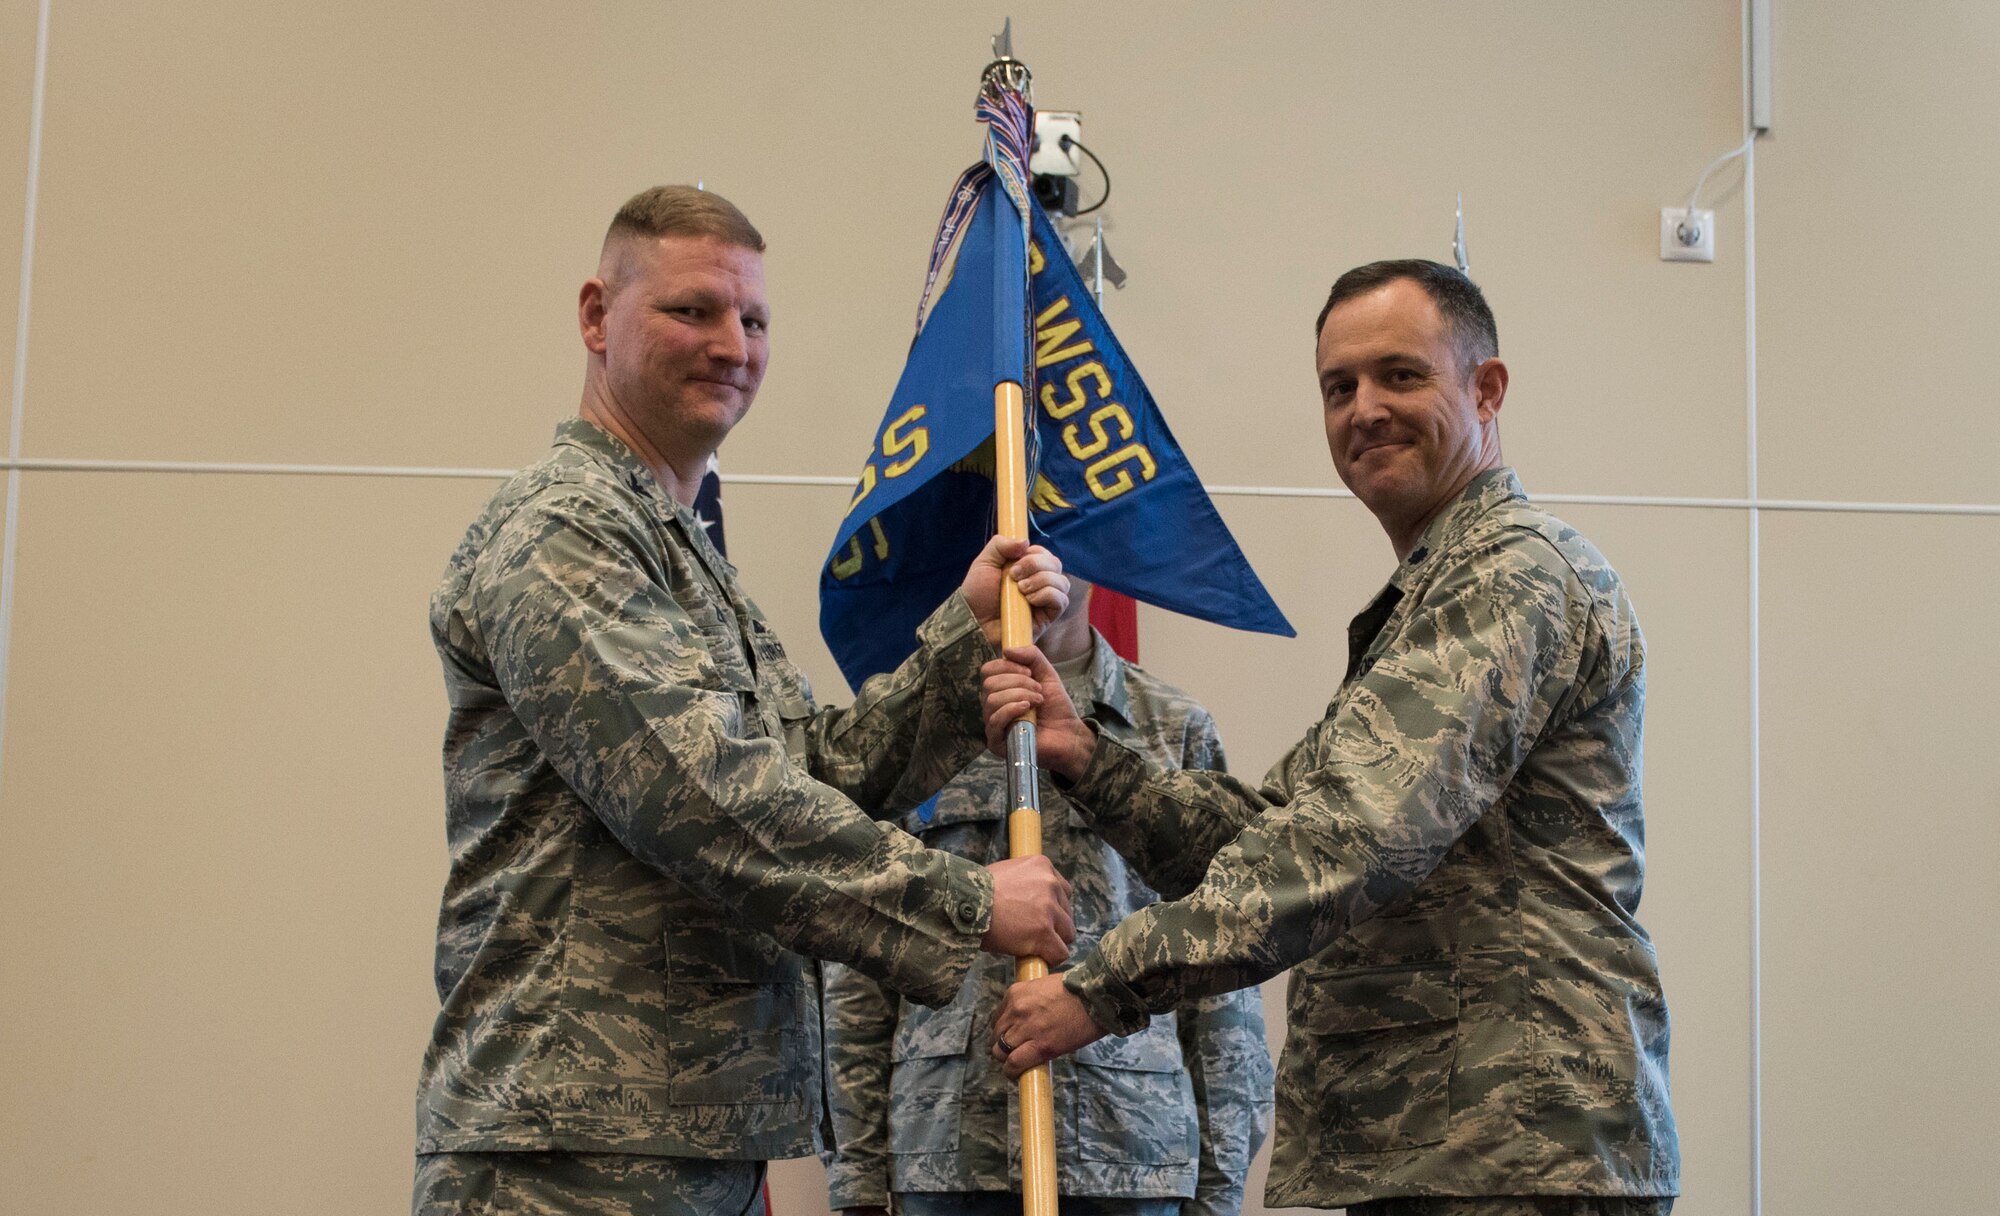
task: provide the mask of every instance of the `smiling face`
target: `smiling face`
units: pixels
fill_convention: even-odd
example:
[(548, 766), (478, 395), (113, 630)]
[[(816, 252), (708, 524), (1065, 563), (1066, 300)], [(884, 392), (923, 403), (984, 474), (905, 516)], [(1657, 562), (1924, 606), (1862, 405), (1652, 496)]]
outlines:
[(1378, 518), (1400, 555), (1406, 554), (1431, 518), (1478, 474), (1500, 464), (1497, 418), (1507, 381), (1506, 367), (1494, 357), (1467, 371), (1447, 322), (1423, 287), (1411, 279), (1398, 279), (1340, 303), (1327, 315), (1318, 342), (1318, 370), (1328, 445), (1340, 479)]
[(591, 379), (605, 409), (672, 464), (703, 463), (751, 407), (768, 360), (769, 307), (765, 297), (761, 253), (711, 236), (624, 237), (607, 250), (600, 277), (584, 285), (581, 313), (584, 341), (592, 357)]

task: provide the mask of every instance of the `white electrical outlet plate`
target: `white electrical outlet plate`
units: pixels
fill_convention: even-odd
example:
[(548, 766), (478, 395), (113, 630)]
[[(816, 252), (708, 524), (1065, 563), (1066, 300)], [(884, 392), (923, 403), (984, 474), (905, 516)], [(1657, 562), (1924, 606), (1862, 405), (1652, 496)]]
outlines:
[(1073, 141), (1081, 140), (1081, 113), (1071, 111), (1036, 111), (1035, 116), (1035, 141), (1029, 164), (1031, 174), (1072, 177), (1079, 176), (1081, 171), (1081, 152), (1073, 145), (1065, 152), (1061, 138), (1066, 135)]
[(1662, 207), (1660, 215), (1660, 256), (1662, 260), (1712, 263), (1715, 258), (1715, 221), (1713, 209), (1697, 209), (1693, 214), (1693, 232), (1684, 232), (1688, 213), (1685, 207)]

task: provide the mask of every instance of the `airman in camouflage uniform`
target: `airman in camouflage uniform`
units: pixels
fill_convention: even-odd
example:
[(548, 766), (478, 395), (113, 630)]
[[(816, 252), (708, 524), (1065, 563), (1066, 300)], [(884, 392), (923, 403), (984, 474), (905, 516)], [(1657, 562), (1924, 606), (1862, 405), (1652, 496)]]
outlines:
[[(828, 1166), (830, 1205), (854, 1215), (885, 1210), (892, 1191), (904, 1216), (1020, 1211), (1018, 1095), (985, 1049), (993, 1016), (1014, 974), (1010, 960), (988, 959), (975, 966), (952, 1004), (932, 1011), (902, 1000), (850, 968), (828, 968), (827, 1045), (836, 1150), (822, 1155)], [(1240, 1211), (1249, 1164), (1270, 1127), (1272, 1072), (1259, 992), (1247, 990), (1190, 1000), (1129, 1038), (1104, 1040), (1054, 1064), (1059, 1185), (1065, 1212), (1083, 1211), (1084, 1195), (1106, 1216), (1233, 1216)], [(1083, 584), (1073, 584), (1071, 606), (1044, 635), (1040, 645), (1062, 671), (1073, 700), (1130, 747), (1165, 768), (1222, 769), (1224, 755), (1210, 715), (1186, 694), (1120, 658), (1089, 625)], [(1127, 914), (1158, 899), (1045, 781), (1042, 797), (1045, 851), (1073, 884), (1079, 946), (1094, 941)], [(1008, 855), (1006, 766), (991, 753), (982, 755), (940, 793), (905, 816), (902, 825), (929, 845), (981, 862)]]
[(977, 751), (977, 663), (992, 652), (1003, 555), (1044, 622), (1067, 600), (1059, 565), (1043, 551), (989, 545), (964, 585), (920, 630), (918, 651), (898, 670), (869, 681), (849, 710), (816, 710), (806, 683), (689, 508), (715, 446), (745, 411), (761, 377), (767, 347), (759, 236), (733, 206), (711, 194), (666, 187), (634, 198), (614, 221), (599, 274), (581, 292), (580, 323), (589, 358), (581, 417), (560, 424), (551, 453), (496, 492), (451, 559), (430, 613), (451, 709), (443, 754), (451, 864), (439, 924), (435, 979), (442, 1002), (419, 1081), (416, 1212), (760, 1213), (763, 1161), (819, 1148), (824, 1108), (816, 957), (837, 960), (926, 1004), (948, 1003), (984, 947), (1066, 957), (1067, 887), (1043, 858), (984, 867), (923, 846), (849, 801), (895, 813), (947, 780)]
[(996, 1021), (996, 1048), (1012, 1073), (1107, 1033), (1130, 1033), (1187, 998), (1257, 983), (1293, 966), (1268, 1204), (1346, 1207), (1358, 1216), (1491, 1216), (1547, 1212), (1665, 1214), (1679, 1186), (1679, 1153), (1667, 1086), (1668, 1018), (1652, 944), (1636, 919), (1642, 884), (1641, 738), (1645, 659), (1637, 618), (1616, 574), (1589, 541), (1530, 503), (1500, 458), (1496, 419), (1508, 382), (1485, 301), (1461, 274), (1430, 262), (1365, 266), (1340, 279), (1321, 318), (1319, 365), (1329, 444), (1341, 477), (1385, 527), (1400, 561), (1388, 585), (1351, 624), (1348, 672), (1322, 719), (1256, 788), (1221, 774), (1167, 769), (1073, 715), (1045, 662), (1028, 649), (988, 668), (989, 739), (1026, 705), (1041, 704), (1041, 753), (1092, 826), (1171, 901), (1136, 912), (1065, 974), (1014, 988)]

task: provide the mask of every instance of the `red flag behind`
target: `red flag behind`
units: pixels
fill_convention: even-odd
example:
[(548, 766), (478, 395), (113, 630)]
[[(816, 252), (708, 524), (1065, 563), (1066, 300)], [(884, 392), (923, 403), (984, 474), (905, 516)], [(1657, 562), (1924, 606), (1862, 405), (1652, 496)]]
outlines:
[(1130, 662), (1139, 662), (1136, 603), (1132, 598), (1102, 587), (1093, 587), (1088, 609), (1090, 624), (1103, 634), (1117, 654)]

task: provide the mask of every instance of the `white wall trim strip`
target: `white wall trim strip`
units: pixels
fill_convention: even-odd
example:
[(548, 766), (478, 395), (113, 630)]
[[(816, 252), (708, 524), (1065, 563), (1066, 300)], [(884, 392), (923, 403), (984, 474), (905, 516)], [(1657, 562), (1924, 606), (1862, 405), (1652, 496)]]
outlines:
[[(15, 457), (0, 461), (0, 467), (12, 472), (67, 472), (364, 477), (500, 480), (512, 475), (516, 469), (468, 467), (181, 461), (160, 461)], [(2000, 503), (1939, 503), (1592, 494), (1536, 492), (1531, 496), (1539, 503), (1699, 509), (2000, 517)], [(1213, 497), (1352, 499), (1351, 491), (1332, 487), (1208, 485), (1205, 490)], [(842, 475), (722, 473), (725, 484), (850, 488), (855, 479)]]
[(0, 467), (27, 472), (70, 472), (363, 477), (500, 480), (511, 476), (518, 470), (502, 468), (348, 465), (235, 462), (124, 460), (48, 458), (17, 458), (0, 463)]

